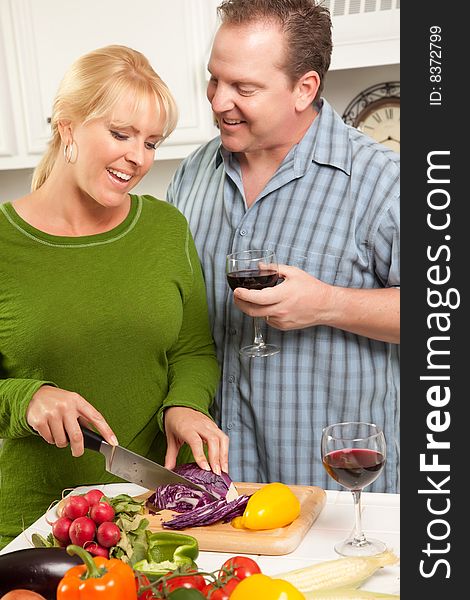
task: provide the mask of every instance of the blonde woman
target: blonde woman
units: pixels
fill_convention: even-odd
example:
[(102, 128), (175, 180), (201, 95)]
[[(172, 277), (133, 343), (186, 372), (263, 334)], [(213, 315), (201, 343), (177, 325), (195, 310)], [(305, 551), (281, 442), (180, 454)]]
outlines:
[[(51, 142), (33, 177), (32, 193), (0, 206), (0, 436), (4, 441), (0, 456), (0, 548), (41, 515), (62, 490), (76, 485), (113, 482), (101, 456), (84, 450), (79, 423), (96, 428), (111, 445), (117, 443), (170, 467), (193, 456), (202, 468), (227, 471), (228, 439), (209, 416), (209, 408), (220, 377), (209, 328), (204, 285), (198, 257), (185, 218), (173, 207), (150, 196), (137, 196), (130, 192), (152, 167), (156, 148), (174, 129), (178, 115), (170, 91), (142, 54), (130, 48), (114, 45), (93, 51), (78, 59), (63, 78), (53, 107)], [(206, 444), (208, 461), (202, 449)]]

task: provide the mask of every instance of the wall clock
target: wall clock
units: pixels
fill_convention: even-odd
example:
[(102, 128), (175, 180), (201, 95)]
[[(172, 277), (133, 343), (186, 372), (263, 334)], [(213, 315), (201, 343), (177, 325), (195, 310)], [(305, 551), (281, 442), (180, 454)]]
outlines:
[(347, 106), (342, 117), (346, 123), (355, 127), (378, 142), (383, 144), (396, 152), (400, 152), (400, 82), (387, 82), (374, 85), (361, 92)]

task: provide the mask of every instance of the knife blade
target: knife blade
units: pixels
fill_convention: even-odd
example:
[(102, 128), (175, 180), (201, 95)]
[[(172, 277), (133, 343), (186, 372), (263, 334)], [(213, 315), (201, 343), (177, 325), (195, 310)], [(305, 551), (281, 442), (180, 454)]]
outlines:
[(153, 491), (160, 486), (170, 484), (181, 484), (206, 493), (214, 500), (218, 499), (215, 495), (184, 477), (152, 461), (121, 446), (113, 446), (107, 443), (101, 435), (81, 425), (84, 441), (84, 445), (87, 449), (101, 453), (105, 458), (105, 467), (108, 472), (127, 481), (144, 487)]

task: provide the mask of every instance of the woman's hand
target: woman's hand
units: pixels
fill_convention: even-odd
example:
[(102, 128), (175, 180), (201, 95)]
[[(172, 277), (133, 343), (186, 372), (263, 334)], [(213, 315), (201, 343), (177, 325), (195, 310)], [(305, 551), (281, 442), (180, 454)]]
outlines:
[[(228, 472), (228, 456), (229, 438), (213, 421), (201, 412), (185, 407), (176, 406), (166, 409), (164, 422), (167, 441), (167, 451), (165, 459), (165, 468), (175, 468), (178, 452), (184, 442), (190, 446), (195, 460), (200, 467), (206, 470), (212, 469), (215, 473), (220, 475), (221, 471)], [(208, 446), (209, 465), (204, 453), (204, 441)]]
[(114, 433), (102, 415), (88, 402), (79, 394), (50, 386), (44, 385), (33, 395), (26, 413), (26, 419), (29, 425), (50, 444), (54, 444), (60, 448), (64, 448), (70, 443), (72, 455), (76, 458), (84, 453), (84, 442), (79, 423), (89, 427), (93, 425), (110, 445), (119, 445)]

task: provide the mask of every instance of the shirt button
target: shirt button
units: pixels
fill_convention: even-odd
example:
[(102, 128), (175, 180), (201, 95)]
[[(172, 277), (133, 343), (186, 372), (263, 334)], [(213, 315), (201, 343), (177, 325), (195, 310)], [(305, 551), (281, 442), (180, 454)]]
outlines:
[(233, 428), (233, 423), (228, 423), (227, 425), (227, 429), (230, 430)]
[(235, 376), (232, 375), (228, 377), (228, 381), (231, 383), (234, 383), (235, 381)]
[(248, 232), (244, 229), (242, 229), (241, 231), (240, 229), (240, 234), (241, 236), (245, 236), (247, 233)]
[(230, 328), (229, 332), (231, 336), (232, 335), (236, 335), (237, 331), (235, 328)]

